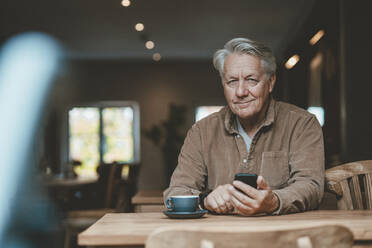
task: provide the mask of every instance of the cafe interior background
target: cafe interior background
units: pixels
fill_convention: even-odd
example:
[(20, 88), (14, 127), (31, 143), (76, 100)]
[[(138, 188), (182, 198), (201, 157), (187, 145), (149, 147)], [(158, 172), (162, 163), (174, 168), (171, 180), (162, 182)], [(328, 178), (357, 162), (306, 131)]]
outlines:
[[(345, 0), (287, 0), (281, 1), (269, 0), (195, 1), (167, 0), (151, 1), (137, 0), (23, 1), (3, 0), (0, 9), (0, 46), (25, 33), (40, 32), (54, 39), (61, 48), (62, 57), (52, 81), (32, 143), (26, 166), (32, 168), (32, 173), (25, 175), (32, 185), (40, 181), (42, 186), (19, 196), (21, 204), (14, 207), (22, 214), (13, 214), (13, 219), (19, 220), (26, 210), (38, 212), (42, 206), (49, 210), (38, 216), (39, 227), (29, 226), (30, 235), (20, 234), (25, 242), (35, 243), (38, 236), (34, 233), (53, 232), (52, 238), (39, 242), (61, 248), (65, 240), (63, 221), (69, 211), (103, 208), (118, 208), (123, 212), (134, 211), (130, 200), (137, 191), (163, 190), (167, 187), (170, 175), (176, 164), (178, 153), (188, 129), (206, 114), (226, 104), (219, 76), (212, 64), (213, 53), (233, 37), (247, 37), (265, 42), (272, 47), (278, 63), (277, 80), (274, 92), (275, 99), (289, 102), (315, 113), (323, 128), (327, 169), (344, 162), (371, 159), (372, 116), (370, 112), (370, 97), (371, 87), (369, 70), (370, 46), (372, 41), (370, 28), (371, 18), (365, 2)], [(55, 182), (80, 180), (96, 180), (93, 184), (71, 187)], [(116, 180), (110, 191), (112, 195), (107, 199), (107, 183), (111, 174)], [(323, 208), (333, 208), (333, 201), (325, 201)], [(14, 128), (22, 129), (27, 123), (15, 123)], [(13, 223), (7, 230), (19, 230)], [(27, 93), (16, 97), (27, 99)], [(19, 185), (26, 187), (27, 183), (19, 181)], [(17, 227), (26, 228), (22, 221)], [(26, 69), (20, 68), (19, 73)]]

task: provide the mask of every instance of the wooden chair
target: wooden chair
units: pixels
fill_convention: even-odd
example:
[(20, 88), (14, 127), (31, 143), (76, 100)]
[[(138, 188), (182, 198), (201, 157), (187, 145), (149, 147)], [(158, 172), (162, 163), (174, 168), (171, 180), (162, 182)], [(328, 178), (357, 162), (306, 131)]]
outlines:
[[(81, 210), (76, 210), (67, 212), (67, 217), (64, 221), (65, 231), (65, 248), (70, 247), (70, 243), (74, 243), (78, 233), (81, 232), (93, 224), (107, 213), (124, 212), (128, 211), (128, 206), (127, 206), (130, 202), (130, 184), (133, 184), (132, 180), (135, 175), (130, 175), (128, 180), (125, 181), (116, 179), (115, 175), (118, 165), (114, 162), (109, 168), (108, 176), (106, 186), (106, 190), (104, 208), (97, 209)], [(113, 199), (113, 195), (115, 188), (119, 190), (118, 199), (114, 199), (116, 203), (114, 208), (112, 207)], [(135, 173), (134, 170), (129, 173)]]
[(65, 229), (65, 236), (64, 247), (69, 248), (74, 240), (78, 233), (86, 229), (100, 218), (104, 216), (107, 213), (111, 213), (115, 212), (115, 209), (111, 209), (108, 205), (111, 199), (112, 190), (114, 182), (114, 176), (115, 166), (112, 166), (109, 171), (108, 179), (106, 187), (105, 208), (97, 209), (83, 210), (79, 210), (69, 211), (67, 214), (67, 218), (63, 220), (63, 222)]
[(338, 209), (343, 210), (368, 209), (372, 211), (372, 160), (366, 160), (364, 161), (360, 161), (343, 164), (326, 170), (326, 190), (336, 195), (337, 199), (337, 205)]
[(308, 248), (328, 247), (337, 248), (341, 248), (352, 247), (353, 243), (353, 236), (350, 230), (346, 227), (334, 225), (328, 225), (324, 226), (310, 227), (297, 229), (275, 230), (261, 231), (252, 231), (252, 228), (244, 230), (244, 227), (209, 227), (187, 228), (178, 227), (166, 228), (161, 228), (154, 231), (149, 237), (146, 243), (146, 248), (238, 248), (262, 247), (279, 248), (287, 247)]

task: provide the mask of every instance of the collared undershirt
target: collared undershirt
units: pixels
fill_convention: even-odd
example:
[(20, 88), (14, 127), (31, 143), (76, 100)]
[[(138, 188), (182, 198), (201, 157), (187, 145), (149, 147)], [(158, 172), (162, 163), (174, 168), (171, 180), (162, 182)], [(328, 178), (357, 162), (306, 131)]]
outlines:
[(251, 139), (245, 131), (241, 124), (240, 125), (240, 120), (239, 122), (237, 115), (236, 117), (236, 121), (238, 129), (238, 133), (242, 136), (244, 141), (246, 145), (247, 151), (249, 154), (252, 139)]

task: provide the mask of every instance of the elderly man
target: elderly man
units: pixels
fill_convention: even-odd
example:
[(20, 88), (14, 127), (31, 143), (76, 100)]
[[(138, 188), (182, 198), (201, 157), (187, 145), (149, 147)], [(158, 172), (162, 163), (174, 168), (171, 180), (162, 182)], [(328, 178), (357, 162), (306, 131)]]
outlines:
[[(275, 59), (270, 49), (261, 43), (243, 38), (236, 38), (226, 43), (223, 49), (217, 51), (214, 56), (214, 66), (220, 73), (225, 96), (228, 106), (196, 123), (189, 131), (179, 156), (178, 165), (172, 176), (169, 188), (164, 193), (164, 198), (174, 195), (200, 194), (201, 206), (215, 213), (226, 214), (234, 211), (244, 215), (265, 214), (283, 214), (303, 211), (317, 208), (323, 195), (324, 175), (324, 152), (322, 130), (315, 116), (293, 105), (274, 100), (271, 95), (276, 79), (276, 68)], [(235, 173), (253, 173), (258, 175), (257, 189), (234, 179)]]

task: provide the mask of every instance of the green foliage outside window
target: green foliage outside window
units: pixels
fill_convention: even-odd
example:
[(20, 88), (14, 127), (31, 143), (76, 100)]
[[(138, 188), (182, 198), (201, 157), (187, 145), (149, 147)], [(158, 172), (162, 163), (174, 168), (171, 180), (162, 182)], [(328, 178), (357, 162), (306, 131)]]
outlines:
[[(111, 163), (115, 162), (124, 163), (133, 161), (134, 153), (133, 126), (133, 109), (130, 107), (109, 107), (105, 108), (91, 107), (77, 107), (69, 110), (69, 148), (70, 160), (80, 161), (81, 165), (74, 168), (77, 175), (85, 177), (92, 177), (96, 175), (96, 169), (102, 159), (102, 163)], [(100, 130), (100, 120), (101, 118), (103, 127)], [(99, 137), (103, 138), (102, 143)], [(99, 154), (101, 150), (103, 154)]]

